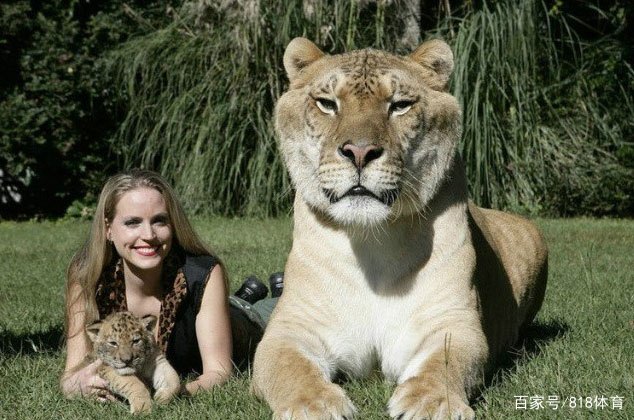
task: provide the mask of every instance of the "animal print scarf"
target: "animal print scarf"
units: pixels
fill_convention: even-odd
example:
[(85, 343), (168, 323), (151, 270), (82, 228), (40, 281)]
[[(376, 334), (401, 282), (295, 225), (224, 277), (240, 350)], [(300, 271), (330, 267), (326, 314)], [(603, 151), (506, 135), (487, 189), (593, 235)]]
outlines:
[[(178, 309), (187, 295), (187, 289), (186, 280), (182, 270), (183, 259), (174, 253), (170, 253), (164, 262), (162, 281), (164, 294), (161, 303), (161, 307), (158, 322), (158, 338), (157, 343), (163, 352), (165, 352), (170, 335), (174, 326)], [(96, 294), (96, 302), (99, 312), (100, 320), (114, 312), (127, 310), (123, 264), (123, 260), (119, 257), (106, 267), (97, 283)]]

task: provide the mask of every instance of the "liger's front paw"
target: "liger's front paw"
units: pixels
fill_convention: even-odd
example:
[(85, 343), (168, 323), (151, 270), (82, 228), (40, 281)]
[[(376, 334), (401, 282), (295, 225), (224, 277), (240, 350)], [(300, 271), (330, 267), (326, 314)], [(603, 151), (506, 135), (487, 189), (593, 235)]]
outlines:
[(463, 397), (456, 393), (448, 390), (442, 386), (426, 386), (417, 381), (407, 381), (397, 387), (388, 404), (388, 409), (389, 415), (393, 418), (401, 420), (444, 420), (448, 419), (455, 420), (471, 420), (475, 419), (475, 414)]
[(314, 388), (301, 390), (287, 403), (281, 405), (274, 413), (274, 419), (279, 420), (296, 420), (303, 419), (310, 420), (353, 419), (356, 410), (350, 399), (346, 395), (342, 388), (334, 384), (328, 384), (319, 389)]

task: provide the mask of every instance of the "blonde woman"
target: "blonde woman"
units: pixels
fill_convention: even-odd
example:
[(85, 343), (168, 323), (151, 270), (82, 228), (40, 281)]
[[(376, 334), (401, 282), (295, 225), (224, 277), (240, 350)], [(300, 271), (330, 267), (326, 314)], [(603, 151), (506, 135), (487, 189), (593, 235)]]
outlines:
[(102, 189), (88, 239), (73, 257), (68, 269), (66, 292), (66, 322), (67, 356), (60, 387), (66, 396), (94, 396), (101, 400), (112, 399), (107, 382), (96, 374), (100, 361), (85, 366), (82, 362), (91, 350), (91, 345), (84, 331), (86, 325), (113, 312), (127, 310), (138, 316), (153, 314), (159, 319), (155, 334), (158, 343), (175, 369), (182, 375), (196, 374), (195, 378), (184, 386), (184, 392), (191, 394), (223, 383), (231, 376), (233, 365), (249, 358), (261, 336), (264, 322), (245, 301), (234, 300), (231, 306), (227, 297), (227, 283), (222, 264), (195, 233), (171, 187), (159, 174), (144, 170), (133, 170), (110, 177)]

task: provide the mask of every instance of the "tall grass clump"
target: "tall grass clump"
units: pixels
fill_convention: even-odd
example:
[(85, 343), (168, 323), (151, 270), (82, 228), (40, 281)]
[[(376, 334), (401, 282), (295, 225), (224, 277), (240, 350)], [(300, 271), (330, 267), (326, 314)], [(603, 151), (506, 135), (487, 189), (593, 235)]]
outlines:
[(317, 41), (326, 51), (341, 51), (362, 46), (388, 47), (397, 34), (398, 24), (386, 25), (385, 14), (360, 11), (354, 2), (317, 3), (310, 21), (303, 14), (301, 1), (249, 0), (234, 2), (199, 1), (185, 3), (181, 9), (173, 11), (174, 22), (169, 26), (126, 43), (106, 59), (106, 71), (113, 75), (113, 84), (120, 93), (127, 113), (115, 140), (115, 146), (124, 167), (140, 166), (160, 171), (173, 183), (189, 211), (206, 214), (273, 215), (286, 211), (290, 206), (290, 186), (277, 151), (272, 126), (273, 104), (285, 87), (286, 79), (281, 64), (284, 50), (288, 42), (296, 36), (305, 36)]
[[(606, 74), (596, 59), (603, 55), (601, 63), (618, 51), (609, 40), (593, 44), (584, 44), (571, 28), (565, 16), (536, 1), (501, 1), (482, 4), (481, 8), (469, 10), (463, 18), (448, 20), (440, 31), (445, 34), (456, 33), (450, 41), (456, 56), (452, 90), (461, 102), (464, 115), (464, 129), (462, 151), (466, 163), (471, 194), (480, 204), (530, 213), (565, 215), (576, 214), (631, 214), (634, 210), (634, 171), (617, 159), (617, 152), (632, 145), (634, 105), (631, 89), (634, 85), (634, 71), (624, 63), (614, 63), (619, 57), (608, 59), (623, 70), (618, 80), (615, 74)], [(614, 88), (608, 92), (607, 84)]]
[[(291, 188), (276, 147), (272, 124), (272, 107), (287, 83), (282, 66), (283, 51), (292, 38), (303, 35), (315, 41), (324, 51), (334, 53), (365, 46), (403, 52), (399, 42), (403, 25), (398, 21), (398, 2), (368, 2), (315, 0), (310, 17), (303, 11), (303, 0), (284, 2), (273, 0), (192, 0), (172, 12), (171, 24), (125, 43), (103, 59), (105, 73), (110, 77), (125, 117), (112, 143), (123, 167), (141, 166), (161, 171), (173, 184), (191, 213), (269, 216), (284, 213), (291, 205)], [(582, 214), (634, 215), (634, 176), (632, 166), (634, 127), (634, 72), (619, 55), (620, 48), (609, 38), (586, 44), (575, 34), (566, 15), (535, 0), (466, 2), (459, 12), (441, 22), (432, 36), (442, 35), (453, 47), (456, 65), (451, 88), (462, 104), (465, 131), (461, 145), (473, 198), (481, 205), (535, 214), (563, 215)]]

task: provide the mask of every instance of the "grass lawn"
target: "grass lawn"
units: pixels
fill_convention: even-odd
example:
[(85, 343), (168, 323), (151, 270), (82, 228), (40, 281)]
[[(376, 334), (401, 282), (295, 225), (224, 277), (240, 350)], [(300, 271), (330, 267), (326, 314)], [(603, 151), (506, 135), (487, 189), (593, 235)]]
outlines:
[[(634, 418), (634, 221), (576, 219), (539, 221), (550, 247), (550, 274), (545, 303), (523, 347), (505, 363), (474, 405), (479, 418), (503, 419), (516, 418), (602, 418), (611, 419)], [(88, 230), (85, 222), (2, 223), (0, 227), (0, 419), (101, 419), (127, 416), (127, 408), (120, 404), (103, 405), (89, 401), (65, 401), (58, 390), (58, 378), (63, 365), (63, 352), (60, 346), (63, 320), (63, 289), (66, 264)], [(287, 218), (269, 220), (212, 218), (195, 220), (195, 226), (204, 238), (227, 263), (234, 291), (244, 276), (254, 273), (264, 278), (274, 271), (282, 270), (290, 246), (291, 221)], [(180, 399), (155, 410), (149, 418), (166, 419), (270, 419), (269, 409), (248, 393), (248, 377), (242, 375), (214, 392), (188, 399)], [(385, 405), (394, 387), (377, 376), (344, 384), (359, 412), (358, 419), (386, 419)], [(527, 396), (528, 406), (542, 396), (544, 409), (516, 409), (517, 396)], [(586, 397), (607, 397), (607, 408), (600, 409)], [(622, 410), (613, 409), (611, 397), (623, 397)], [(559, 397), (559, 409), (548, 408), (549, 396)]]

